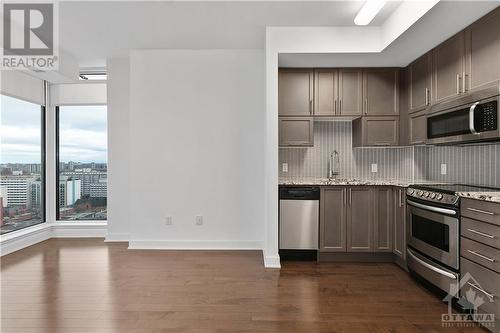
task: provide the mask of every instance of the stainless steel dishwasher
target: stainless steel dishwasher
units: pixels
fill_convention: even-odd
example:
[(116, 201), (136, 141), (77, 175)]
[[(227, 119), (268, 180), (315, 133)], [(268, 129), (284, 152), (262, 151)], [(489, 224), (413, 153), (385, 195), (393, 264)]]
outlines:
[(318, 250), (319, 211), (319, 206), (320, 190), (316, 187), (281, 187), (279, 194), (279, 246), (280, 252), (283, 250)]

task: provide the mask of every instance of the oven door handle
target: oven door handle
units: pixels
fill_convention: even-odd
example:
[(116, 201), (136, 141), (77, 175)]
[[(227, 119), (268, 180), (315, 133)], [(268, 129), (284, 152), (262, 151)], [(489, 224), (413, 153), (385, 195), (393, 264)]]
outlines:
[(407, 199), (407, 204), (415, 207), (420, 208), (425, 210), (434, 212), (439, 213), (451, 215), (457, 215), (457, 212), (451, 209), (447, 209), (438, 207), (430, 206), (418, 203)]
[(439, 268), (432, 265), (422, 260), (413, 254), (413, 252), (409, 249), (407, 249), (408, 254), (416, 261), (427, 268), (437, 273), (447, 277), (451, 279), (456, 280), (457, 276), (451, 273)]

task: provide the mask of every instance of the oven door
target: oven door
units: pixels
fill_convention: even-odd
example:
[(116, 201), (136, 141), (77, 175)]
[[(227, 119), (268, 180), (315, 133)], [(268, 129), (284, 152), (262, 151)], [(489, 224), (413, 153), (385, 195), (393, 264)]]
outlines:
[(407, 239), (408, 245), (420, 252), (447, 266), (458, 270), (459, 266), (459, 225), (458, 212), (452, 209), (443, 208), (407, 200)]
[(500, 133), (500, 119), (498, 116), (498, 97), (495, 97), (474, 103), (427, 115), (427, 144), (440, 144), (457, 143), (470, 141), (470, 142), (499, 139)]

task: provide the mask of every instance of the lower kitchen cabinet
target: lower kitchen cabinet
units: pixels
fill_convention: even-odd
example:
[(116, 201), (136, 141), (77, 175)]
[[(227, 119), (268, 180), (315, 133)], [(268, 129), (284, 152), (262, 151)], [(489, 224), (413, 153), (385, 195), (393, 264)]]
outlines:
[(348, 193), (347, 204), (348, 204), (347, 217), (347, 252), (373, 252), (373, 214), (372, 193), (372, 189), (368, 187), (351, 187), (347, 189)]
[(375, 188), (373, 191), (374, 231), (373, 229), (374, 247), (374, 252), (392, 252), (392, 244), (393, 240), (392, 238), (393, 214), (392, 214), (394, 205), (393, 200), (393, 192), (392, 188)]
[(340, 188), (326, 188), (321, 190), (320, 215), (320, 249), (325, 252), (346, 252), (346, 212), (347, 208), (346, 201), (347, 188), (338, 187)]
[(394, 214), (394, 223), (393, 246), (393, 253), (401, 259), (404, 260), (406, 259), (406, 213), (405, 192), (405, 188), (395, 188), (393, 192)]
[(312, 147), (314, 143), (313, 132), (313, 119), (310, 117), (279, 117), (279, 147)]

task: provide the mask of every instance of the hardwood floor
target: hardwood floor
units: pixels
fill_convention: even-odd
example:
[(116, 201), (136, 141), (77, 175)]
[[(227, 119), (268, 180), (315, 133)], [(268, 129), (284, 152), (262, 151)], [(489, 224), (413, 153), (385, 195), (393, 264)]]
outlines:
[(462, 329), (441, 328), (441, 314), (447, 311), (446, 305), (410, 279), (406, 273), (393, 264), (316, 263), (284, 263), (282, 270), (263, 269), (262, 253), (254, 251), (167, 251), (127, 250), (127, 244), (107, 244), (100, 239), (53, 239), (3, 257), (1, 263), (1, 332), (39, 332), (96, 333), (100, 332), (139, 333), (194, 332), (198, 333), (259, 332), (486, 332), (477, 328)]

